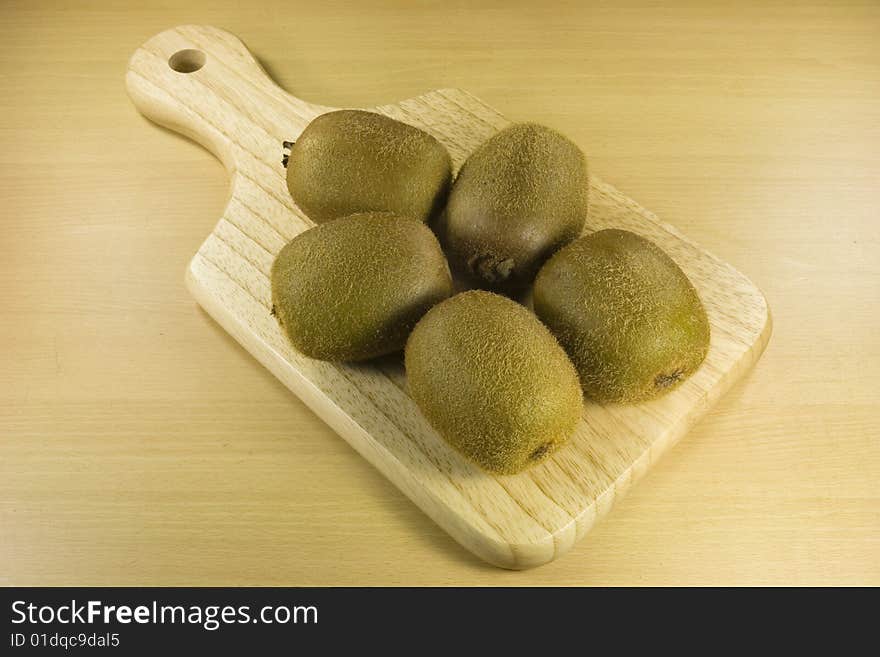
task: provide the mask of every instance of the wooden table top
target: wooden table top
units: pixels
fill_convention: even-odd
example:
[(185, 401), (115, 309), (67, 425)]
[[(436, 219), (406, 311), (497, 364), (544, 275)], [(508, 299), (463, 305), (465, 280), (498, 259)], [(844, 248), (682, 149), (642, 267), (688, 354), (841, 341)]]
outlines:
[[(834, 7), (744, 2), (723, 10), (712, 3), (616, 3), (615, 8), (590, 8), (581, 3), (492, 3), (475, 10), (467, 3), (312, 3), (268, 2), (259, 7), (194, 0), (187, 3), (142, 3), (133, 11), (91, 4), (65, 10), (48, 1), (6, 3), (0, 33), (0, 248), (0, 584), (271, 585), (880, 584), (880, 108), (880, 7), (870, 1)], [(131, 106), (122, 83), (128, 57), (141, 42), (165, 28), (188, 22), (218, 25), (240, 36), (280, 84), (304, 99), (335, 106), (374, 106), (450, 85), (467, 89), (514, 120), (534, 120), (564, 131), (587, 151), (594, 171), (755, 281), (774, 310), (774, 335), (759, 365), (587, 537), (558, 561), (528, 572), (509, 572), (486, 565), (455, 543), (201, 311), (183, 288), (183, 270), (225, 206), (227, 176), (205, 150), (148, 122)]]

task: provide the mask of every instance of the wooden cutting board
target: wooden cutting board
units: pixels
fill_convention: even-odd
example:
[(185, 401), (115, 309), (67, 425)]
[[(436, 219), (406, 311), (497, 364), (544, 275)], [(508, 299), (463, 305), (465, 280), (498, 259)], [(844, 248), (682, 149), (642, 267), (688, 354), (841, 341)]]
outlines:
[[(638, 405), (588, 405), (574, 437), (550, 459), (516, 476), (492, 476), (467, 463), (432, 430), (407, 394), (401, 358), (386, 358), (376, 363), (352, 365), (313, 361), (292, 350), (270, 312), (269, 271), (275, 255), (287, 241), (313, 225), (292, 201), (286, 188), (282, 141), (295, 139), (312, 119), (334, 108), (304, 102), (277, 87), (237, 37), (213, 27), (188, 25), (162, 32), (143, 44), (132, 56), (126, 77), (128, 93), (139, 110), (150, 119), (198, 141), (222, 160), (230, 175), (230, 198), (221, 218), (187, 267), (186, 285), (201, 306), (315, 412), (460, 543), (490, 563), (507, 568), (526, 568), (546, 563), (568, 550), (759, 358), (772, 332), (769, 311), (763, 295), (745, 276), (696, 245), (604, 181), (592, 176), (587, 232), (609, 227), (627, 228), (656, 242), (676, 260), (699, 290), (712, 324), (711, 349), (702, 367), (679, 388), (659, 399)], [(456, 169), (479, 144), (510, 122), (472, 95), (457, 89), (440, 89), (406, 101), (372, 109), (428, 131), (448, 148)]]

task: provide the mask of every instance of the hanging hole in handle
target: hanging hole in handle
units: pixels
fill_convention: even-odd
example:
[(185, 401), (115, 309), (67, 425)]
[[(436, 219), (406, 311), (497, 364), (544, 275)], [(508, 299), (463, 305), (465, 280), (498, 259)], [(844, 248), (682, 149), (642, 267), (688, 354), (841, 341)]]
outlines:
[(206, 56), (203, 51), (194, 49), (183, 49), (173, 54), (168, 61), (169, 66), (174, 70), (180, 73), (191, 73), (197, 71), (203, 67), (206, 61)]

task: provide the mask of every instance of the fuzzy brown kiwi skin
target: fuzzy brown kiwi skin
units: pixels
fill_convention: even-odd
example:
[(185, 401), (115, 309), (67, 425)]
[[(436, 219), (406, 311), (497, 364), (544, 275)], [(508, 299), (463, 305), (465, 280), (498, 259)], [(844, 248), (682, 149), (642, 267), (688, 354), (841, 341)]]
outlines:
[(415, 327), (406, 345), (405, 362), (409, 392), (429, 422), (444, 439), (469, 459), (487, 471), (502, 474), (513, 474), (546, 459), (570, 437), (583, 412), (583, 400), (575, 369), (551, 333), (524, 307), (508, 298), (484, 291), (473, 290), (458, 294), (432, 308)]
[(422, 130), (376, 113), (358, 110), (340, 110), (321, 115), (311, 122), (291, 147), (286, 166), (287, 186), (293, 199), (312, 221), (321, 223), (356, 213), (375, 212), (391, 212), (426, 222), (437, 214), (445, 203), (451, 181), (451, 161), (447, 150), (432, 136)]
[(531, 283), (540, 267), (549, 256), (580, 234), (587, 216), (589, 183), (586, 158), (576, 144), (549, 128), (529, 123), (511, 125), (495, 135), (477, 149), (464, 164), (453, 185), (445, 212), (437, 220), (436, 229), (456, 271), (466, 274), (474, 286), (510, 295), (519, 294)]
[(353, 215), (314, 227), (297, 236), (282, 249), (273, 264), (271, 274), (273, 311), (295, 348), (308, 357), (336, 361), (359, 361), (399, 351), (418, 320), (434, 305), (452, 294), (452, 282), (447, 262), (433, 233), (424, 223), (388, 213)]
[(710, 342), (710, 328), (706, 312), (694, 287), (676, 263), (655, 244), (629, 231), (608, 228), (581, 238), (556, 253), (539, 272), (532, 292), (535, 313), (554, 333), (577, 368), (585, 394), (599, 403), (630, 403), (654, 398), (677, 387), (695, 371), (707, 356)]

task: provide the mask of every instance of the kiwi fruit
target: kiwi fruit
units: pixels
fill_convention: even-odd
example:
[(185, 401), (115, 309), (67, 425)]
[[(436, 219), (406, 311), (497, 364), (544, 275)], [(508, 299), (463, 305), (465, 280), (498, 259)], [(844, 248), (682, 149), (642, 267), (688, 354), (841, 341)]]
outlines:
[(634, 402), (652, 398), (672, 389), (694, 372), (707, 355), (710, 339), (710, 327), (705, 310), (695, 289), (685, 274), (669, 256), (651, 241), (626, 230), (608, 229), (596, 232), (575, 241), (551, 257), (536, 276), (533, 293), (534, 311), (556, 336), (577, 368), (585, 395), (599, 402)]
[(434, 137), (419, 129), (377, 113), (358, 110), (339, 110), (320, 115), (311, 122), (292, 146), (287, 161), (287, 185), (293, 199), (312, 221), (321, 223), (356, 213), (373, 212), (389, 212), (427, 222), (444, 205), (451, 180), (451, 161), (448, 152)]
[(515, 473), (544, 459), (568, 439), (582, 414), (583, 402), (576, 371), (553, 335), (523, 306), (503, 296), (480, 290), (472, 290), (455, 295), (435, 306), (419, 321), (406, 344), (405, 363), (409, 392), (426, 418), (444, 439), (485, 470), (505, 474)]
[(543, 262), (554, 252), (580, 234), (588, 212), (588, 175), (586, 158), (577, 145), (552, 129), (531, 123), (513, 125), (501, 131), (480, 146), (467, 159), (453, 185), (445, 212), (437, 223), (437, 231), (454, 268), (464, 273), (474, 286), (506, 294), (517, 294), (530, 284)]
[(282, 249), (273, 264), (271, 272), (271, 288), (274, 313), (296, 349), (310, 358), (339, 361), (363, 360), (401, 350), (415, 323), (435, 304), (452, 294), (452, 283), (448, 265), (435, 236), (423, 222), (389, 213), (353, 215), (316, 226), (298, 235)]

